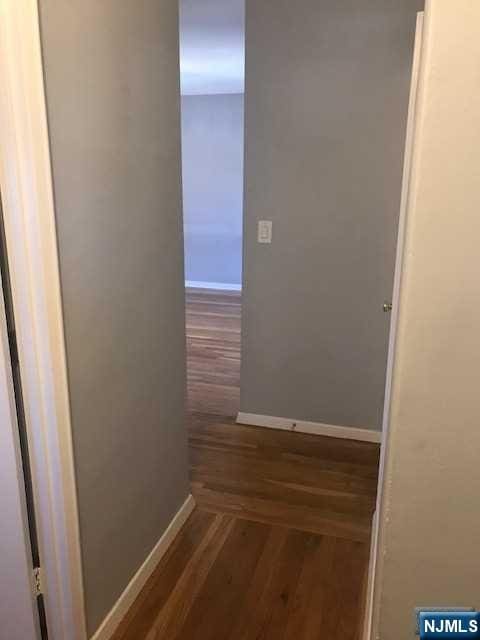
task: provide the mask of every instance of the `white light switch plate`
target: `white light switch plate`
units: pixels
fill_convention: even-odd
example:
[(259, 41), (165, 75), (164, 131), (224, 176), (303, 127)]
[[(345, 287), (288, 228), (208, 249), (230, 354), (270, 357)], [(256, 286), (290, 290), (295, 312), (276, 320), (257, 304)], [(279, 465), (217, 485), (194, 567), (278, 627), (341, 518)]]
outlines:
[(272, 221), (264, 220), (258, 220), (258, 243), (272, 243)]

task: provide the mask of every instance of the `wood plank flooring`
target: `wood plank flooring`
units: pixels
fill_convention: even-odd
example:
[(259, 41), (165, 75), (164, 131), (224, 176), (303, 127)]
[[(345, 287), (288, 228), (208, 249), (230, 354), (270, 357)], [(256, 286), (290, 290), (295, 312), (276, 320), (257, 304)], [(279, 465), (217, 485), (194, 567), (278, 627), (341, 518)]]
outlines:
[(377, 445), (240, 426), (213, 416), (198, 415), (191, 418), (190, 439), (192, 490), (198, 506), (166, 555), (115, 636), (115, 640), (274, 640), (359, 640), (359, 634), (368, 559), (370, 524), (374, 507), (378, 454)]
[(217, 513), (223, 513), (272, 525), (286, 526), (317, 534), (337, 537), (364, 543), (369, 541), (371, 521), (375, 503), (378, 459), (378, 446), (349, 440), (341, 440), (303, 434), (236, 425), (233, 421), (204, 415), (192, 415), (190, 419), (189, 439), (192, 492), (199, 507)]
[(236, 416), (239, 409), (240, 381), (240, 341), (241, 319), (241, 294), (236, 292), (228, 292), (188, 289), (186, 293), (187, 372), (188, 380), (188, 407), (190, 411), (226, 416)]
[[(190, 321), (191, 340), (189, 357), (196, 369), (191, 374), (195, 391), (189, 405), (198, 408), (189, 415), (189, 441), (192, 490), (197, 506), (115, 634), (114, 640), (359, 640), (367, 572), (371, 519), (375, 504), (379, 448), (372, 444), (236, 425), (233, 418), (219, 414), (226, 407), (234, 413), (229, 390), (237, 379), (233, 373), (225, 385), (221, 375), (222, 366), (233, 372), (239, 358), (225, 357), (218, 331), (219, 321), (215, 311), (210, 336), (205, 306), (196, 298)], [(239, 311), (215, 299), (215, 310), (239, 318)], [(205, 378), (200, 374), (203, 348), (213, 362)], [(204, 399), (199, 388), (208, 391), (211, 384), (216, 386)], [(216, 411), (197, 411), (208, 406)]]

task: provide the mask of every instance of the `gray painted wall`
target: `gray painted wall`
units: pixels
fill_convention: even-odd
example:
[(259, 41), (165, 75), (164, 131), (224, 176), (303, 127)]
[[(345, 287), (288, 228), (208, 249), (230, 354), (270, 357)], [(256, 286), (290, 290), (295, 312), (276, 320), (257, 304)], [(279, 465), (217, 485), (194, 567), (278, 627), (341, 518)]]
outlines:
[(394, 365), (389, 438), (386, 452), (376, 592), (376, 620), (372, 637), (388, 640), (413, 637), (413, 607), (418, 606), (468, 606), (480, 608), (480, 564), (478, 560), (478, 542), (480, 538), (479, 488), (480, 414), (479, 391), (480, 346), (479, 246), (480, 226), (480, 102), (479, 79), (480, 39), (480, 5), (477, 0), (437, 0), (428, 3), (416, 128), (397, 339)]
[(180, 8), (180, 50), (181, 72), (181, 91), (183, 95), (239, 94), (244, 92), (245, 24), (245, 0), (179, 0)]
[(174, 0), (123, 0), (40, 0), (41, 21), (54, 180), (76, 471), (78, 486), (82, 550), (89, 634), (93, 633), (161, 536), (188, 494), (186, 439), (184, 420), (185, 376), (183, 265), (180, 168), (180, 113), (178, 55), (178, 3)]
[[(417, 0), (300, 0), (246, 0), (246, 127), (243, 328), (241, 392), (241, 410), (246, 412), (380, 430), (384, 393), (389, 317), (382, 312), (382, 302), (391, 298), (416, 13), (422, 4)], [(256, 243), (257, 219), (273, 220), (273, 244)]]
[(185, 248), (185, 268), (187, 280), (241, 284), (242, 255), (244, 112), (244, 98), (242, 94), (224, 94), (220, 95), (182, 96), (182, 151)]

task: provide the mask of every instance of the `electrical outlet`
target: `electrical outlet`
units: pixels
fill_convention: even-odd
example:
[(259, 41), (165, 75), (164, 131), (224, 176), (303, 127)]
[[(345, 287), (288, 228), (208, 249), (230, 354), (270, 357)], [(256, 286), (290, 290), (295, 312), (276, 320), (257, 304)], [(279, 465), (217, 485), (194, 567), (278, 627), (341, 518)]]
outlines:
[(264, 220), (260, 220), (258, 223), (258, 243), (272, 243), (272, 221)]

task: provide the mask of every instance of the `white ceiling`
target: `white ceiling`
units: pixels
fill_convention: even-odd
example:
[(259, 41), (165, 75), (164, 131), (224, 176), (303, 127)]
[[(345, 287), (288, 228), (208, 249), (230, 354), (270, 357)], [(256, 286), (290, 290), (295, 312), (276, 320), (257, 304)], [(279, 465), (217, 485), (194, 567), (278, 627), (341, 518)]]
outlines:
[(245, 0), (180, 0), (180, 53), (181, 87), (183, 95), (230, 93), (244, 93), (245, 23)]

